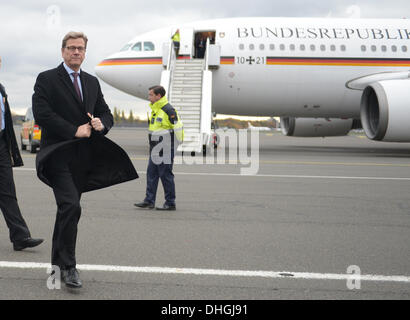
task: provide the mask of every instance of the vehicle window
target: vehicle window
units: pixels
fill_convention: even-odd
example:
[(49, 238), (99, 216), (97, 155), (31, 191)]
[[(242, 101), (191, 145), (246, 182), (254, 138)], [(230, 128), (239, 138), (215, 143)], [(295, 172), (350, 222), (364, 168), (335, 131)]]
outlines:
[(131, 50), (136, 51), (142, 51), (142, 49), (141, 42), (140, 42), (136, 43), (136, 44), (132, 46)]
[(240, 50), (244, 50), (245, 47), (244, 44), (240, 44), (239, 47)]
[(151, 42), (144, 42), (144, 51), (154, 51), (155, 49), (155, 45)]
[(26, 113), (25, 120), (25, 121), (29, 121), (33, 119), (34, 118), (33, 115), (32, 108), (28, 108)]

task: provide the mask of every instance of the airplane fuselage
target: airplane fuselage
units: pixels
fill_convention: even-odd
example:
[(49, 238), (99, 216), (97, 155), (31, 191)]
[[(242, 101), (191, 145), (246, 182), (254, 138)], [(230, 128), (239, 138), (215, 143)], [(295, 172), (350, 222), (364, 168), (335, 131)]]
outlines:
[[(194, 51), (194, 35), (203, 31), (215, 33), (215, 44), (220, 46), (221, 62), (219, 68), (213, 71), (213, 90), (212, 101), (213, 111), (225, 114), (260, 116), (328, 117), (359, 118), (362, 91), (349, 86), (350, 81), (375, 74), (410, 71), (410, 23), (407, 19), (397, 20), (327, 19), (305, 18), (235, 18), (197, 22), (158, 30), (141, 35), (129, 42), (130, 47), (107, 58), (97, 66), (96, 72), (104, 81), (121, 90), (140, 98), (146, 99), (148, 86), (160, 83), (163, 55), (163, 45), (170, 42), (170, 37), (177, 27), (181, 30), (181, 52), (192, 58)], [(131, 48), (140, 41), (142, 48), (146, 42), (151, 42), (156, 49), (136, 51)]]

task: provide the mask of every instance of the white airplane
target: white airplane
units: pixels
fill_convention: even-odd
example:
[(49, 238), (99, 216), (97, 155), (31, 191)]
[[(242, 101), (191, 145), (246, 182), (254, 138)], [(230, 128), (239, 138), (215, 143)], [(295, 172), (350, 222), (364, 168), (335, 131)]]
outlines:
[(272, 130), (268, 127), (257, 127), (253, 126), (249, 121), (248, 123), (248, 128), (249, 130), (262, 131), (270, 131)]
[(122, 91), (146, 100), (148, 87), (160, 83), (162, 72), (168, 64), (170, 38), (176, 29), (180, 29), (181, 41), (178, 59), (198, 60), (198, 53), (195, 47), (195, 38), (199, 35), (211, 35), (215, 40), (214, 48), (208, 47), (214, 56), (212, 75), (212, 111), (216, 113), (252, 116), (280, 116), (282, 132), (290, 136), (327, 136), (346, 135), (353, 128), (360, 127), (360, 121), (369, 139), (384, 141), (410, 142), (410, 21), (406, 19), (343, 19), (315, 18), (230, 18), (189, 23), (145, 33), (134, 38), (121, 50), (104, 59), (96, 68), (96, 74), (105, 82)]

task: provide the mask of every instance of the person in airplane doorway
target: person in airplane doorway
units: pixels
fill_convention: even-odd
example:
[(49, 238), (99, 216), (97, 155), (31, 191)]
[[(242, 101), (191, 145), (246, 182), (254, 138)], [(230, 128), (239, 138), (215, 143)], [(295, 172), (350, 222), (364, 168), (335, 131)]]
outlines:
[(57, 212), (53, 236), (51, 258), (52, 265), (60, 268), (62, 281), (69, 287), (74, 289), (83, 287), (76, 266), (76, 245), (78, 225), (82, 210), (80, 200), (83, 193), (107, 187), (138, 178), (138, 175), (130, 159), (124, 150), (105, 136), (113, 125), (113, 116), (103, 97), (98, 79), (82, 70), (81, 65), (84, 60), (88, 39), (83, 32), (70, 32), (63, 38), (61, 51), (63, 62), (56, 68), (40, 73), (37, 78), (32, 99), (32, 106), (35, 120), (42, 128), (41, 148), (36, 159), (36, 168), (39, 179), (52, 188), (55, 196), (57, 207)]
[(150, 154), (147, 172), (147, 178), (146, 195), (143, 202), (133, 204), (137, 207), (151, 209), (155, 208), (156, 195), (159, 179), (161, 179), (165, 195), (165, 202), (163, 207), (157, 207), (156, 210), (176, 210), (175, 198), (176, 200), (174, 176), (172, 172), (175, 152), (178, 142), (183, 141), (184, 135), (183, 124), (176, 111), (169, 103), (166, 97), (166, 90), (161, 86), (149, 87), (149, 93), (150, 107), (152, 110), (149, 120), (149, 137)]
[[(2, 212), (9, 230), (9, 236), (10, 240), (13, 244), (13, 249), (17, 251), (38, 246), (45, 240), (41, 239), (33, 239), (26, 223), (22, 215), (17, 201), (15, 184), (13, 174), (12, 167), (16, 167), (23, 166), (23, 162), (19, 151), (14, 131), (11, 113), (6, 92), (4, 86), (0, 83), (0, 208)], [(1, 56), (0, 58), (0, 68), (1, 66)]]
[(203, 34), (199, 34), (201, 35), (197, 38), (197, 40), (195, 44), (197, 53), (197, 58), (199, 59), (203, 59), (205, 55), (206, 45), (206, 36), (205, 38)]
[(176, 55), (176, 57), (178, 57), (180, 46), (180, 32), (178, 28), (174, 34), (171, 39), (172, 39), (173, 42)]

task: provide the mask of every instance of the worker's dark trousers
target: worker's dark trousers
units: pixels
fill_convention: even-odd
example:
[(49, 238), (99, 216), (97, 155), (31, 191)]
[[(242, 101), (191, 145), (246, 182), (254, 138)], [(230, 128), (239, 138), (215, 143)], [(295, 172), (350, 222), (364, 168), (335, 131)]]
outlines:
[(158, 164), (154, 163), (150, 153), (150, 156), (147, 171), (147, 181), (146, 196), (144, 202), (155, 204), (157, 190), (158, 184), (160, 178), (164, 189), (165, 199), (165, 204), (172, 206), (175, 205), (175, 198), (176, 200), (175, 190), (174, 175), (172, 171), (173, 167), (173, 163), (174, 155), (172, 154), (172, 160), (170, 164), (162, 163)]

